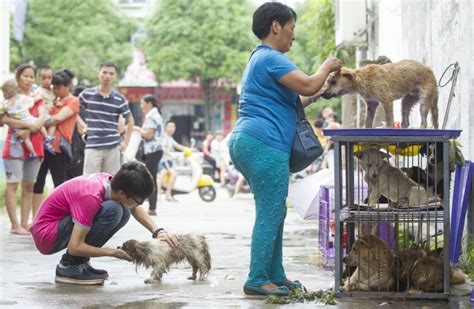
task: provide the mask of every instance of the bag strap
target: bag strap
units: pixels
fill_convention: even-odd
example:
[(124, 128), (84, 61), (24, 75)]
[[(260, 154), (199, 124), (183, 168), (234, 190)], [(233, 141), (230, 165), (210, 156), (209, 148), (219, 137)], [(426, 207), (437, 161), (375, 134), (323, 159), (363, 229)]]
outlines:
[(297, 115), (297, 121), (305, 120), (306, 118), (303, 106), (299, 95), (297, 93), (297, 98), (295, 103), (296, 107)]

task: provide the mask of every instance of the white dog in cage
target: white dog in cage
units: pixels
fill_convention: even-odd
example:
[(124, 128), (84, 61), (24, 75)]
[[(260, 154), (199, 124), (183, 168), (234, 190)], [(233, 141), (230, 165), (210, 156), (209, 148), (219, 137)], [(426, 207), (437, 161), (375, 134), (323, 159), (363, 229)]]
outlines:
[(364, 179), (369, 186), (369, 195), (368, 204), (370, 208), (375, 208), (381, 195), (385, 196), (399, 208), (420, 207), (430, 203), (439, 201), (439, 199), (431, 196), (424, 188), (413, 181), (403, 172), (399, 169), (393, 166), (388, 162), (389, 154), (374, 148), (370, 148), (366, 150), (357, 152), (355, 155), (359, 160), (359, 162), (365, 173)]

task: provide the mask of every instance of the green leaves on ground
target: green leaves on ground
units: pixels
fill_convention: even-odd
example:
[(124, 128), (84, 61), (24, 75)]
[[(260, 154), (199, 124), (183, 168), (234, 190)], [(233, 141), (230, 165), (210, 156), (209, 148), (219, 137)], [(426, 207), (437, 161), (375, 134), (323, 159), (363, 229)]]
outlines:
[(265, 302), (272, 304), (283, 304), (300, 303), (304, 303), (310, 301), (316, 301), (322, 303), (326, 305), (336, 305), (335, 298), (335, 294), (332, 289), (326, 290), (320, 290), (313, 292), (308, 292), (305, 287), (297, 289), (290, 290), (289, 296), (285, 297), (272, 295), (267, 298)]

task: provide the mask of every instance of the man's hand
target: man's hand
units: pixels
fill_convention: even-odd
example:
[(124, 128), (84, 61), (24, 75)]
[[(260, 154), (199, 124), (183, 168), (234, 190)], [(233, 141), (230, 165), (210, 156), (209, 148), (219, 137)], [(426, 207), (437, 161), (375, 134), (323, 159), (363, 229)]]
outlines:
[(133, 261), (133, 258), (129, 256), (126, 252), (121, 249), (115, 249), (112, 255), (113, 257), (124, 260), (129, 261)]
[(127, 148), (128, 145), (124, 142), (126, 141), (122, 141), (120, 144), (120, 150), (123, 151)]
[(168, 233), (165, 231), (161, 231), (158, 235), (157, 239), (158, 239), (165, 242), (172, 247), (177, 247), (179, 246), (179, 242), (175, 234)]

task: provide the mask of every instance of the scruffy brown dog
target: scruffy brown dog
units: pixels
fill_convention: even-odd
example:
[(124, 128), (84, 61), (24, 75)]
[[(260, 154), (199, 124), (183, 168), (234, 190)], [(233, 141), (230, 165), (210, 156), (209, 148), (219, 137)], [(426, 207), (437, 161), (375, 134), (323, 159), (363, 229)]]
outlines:
[(343, 293), (354, 290), (369, 291), (374, 290), (387, 291), (393, 288), (395, 281), (392, 271), (393, 256), (387, 244), (373, 235), (362, 235), (355, 242), (350, 253), (342, 259), (347, 266), (357, 266), (356, 270), (349, 279), (345, 281), (344, 286), (340, 288)]
[(136, 240), (129, 240), (123, 243), (121, 249), (123, 250), (133, 258), (133, 261), (137, 266), (142, 265), (146, 268), (152, 267), (153, 269), (150, 278), (146, 279), (144, 283), (154, 283), (160, 281), (164, 272), (165, 274), (171, 265), (187, 260), (192, 267), (192, 275), (187, 279), (196, 280), (197, 273), (199, 270), (199, 280), (204, 280), (206, 276), (211, 268), (211, 257), (209, 253), (208, 245), (205, 237), (196, 235), (185, 234), (183, 235), (176, 235), (179, 241), (179, 246), (175, 248), (171, 247), (166, 243), (156, 239), (147, 241), (140, 242)]
[(438, 108), (437, 104), (438, 98), (437, 83), (433, 71), (428, 67), (418, 61), (410, 60), (404, 60), (396, 63), (376, 64), (370, 64), (357, 69), (351, 69), (343, 67), (340, 72), (332, 73), (328, 78), (325, 90), (322, 93), (322, 97), (326, 99), (350, 93), (359, 93), (367, 104), (367, 110), (365, 124), (366, 129), (372, 127), (376, 109), (380, 103), (384, 109), (387, 127), (394, 128), (393, 107), (393, 100), (402, 98), (402, 122), (401, 126), (405, 128), (409, 126), (409, 115), (411, 110), (415, 103), (420, 102), (421, 124), (422, 129), (427, 127), (427, 118), (428, 112), (431, 112), (431, 117), (434, 128), (438, 128)]

